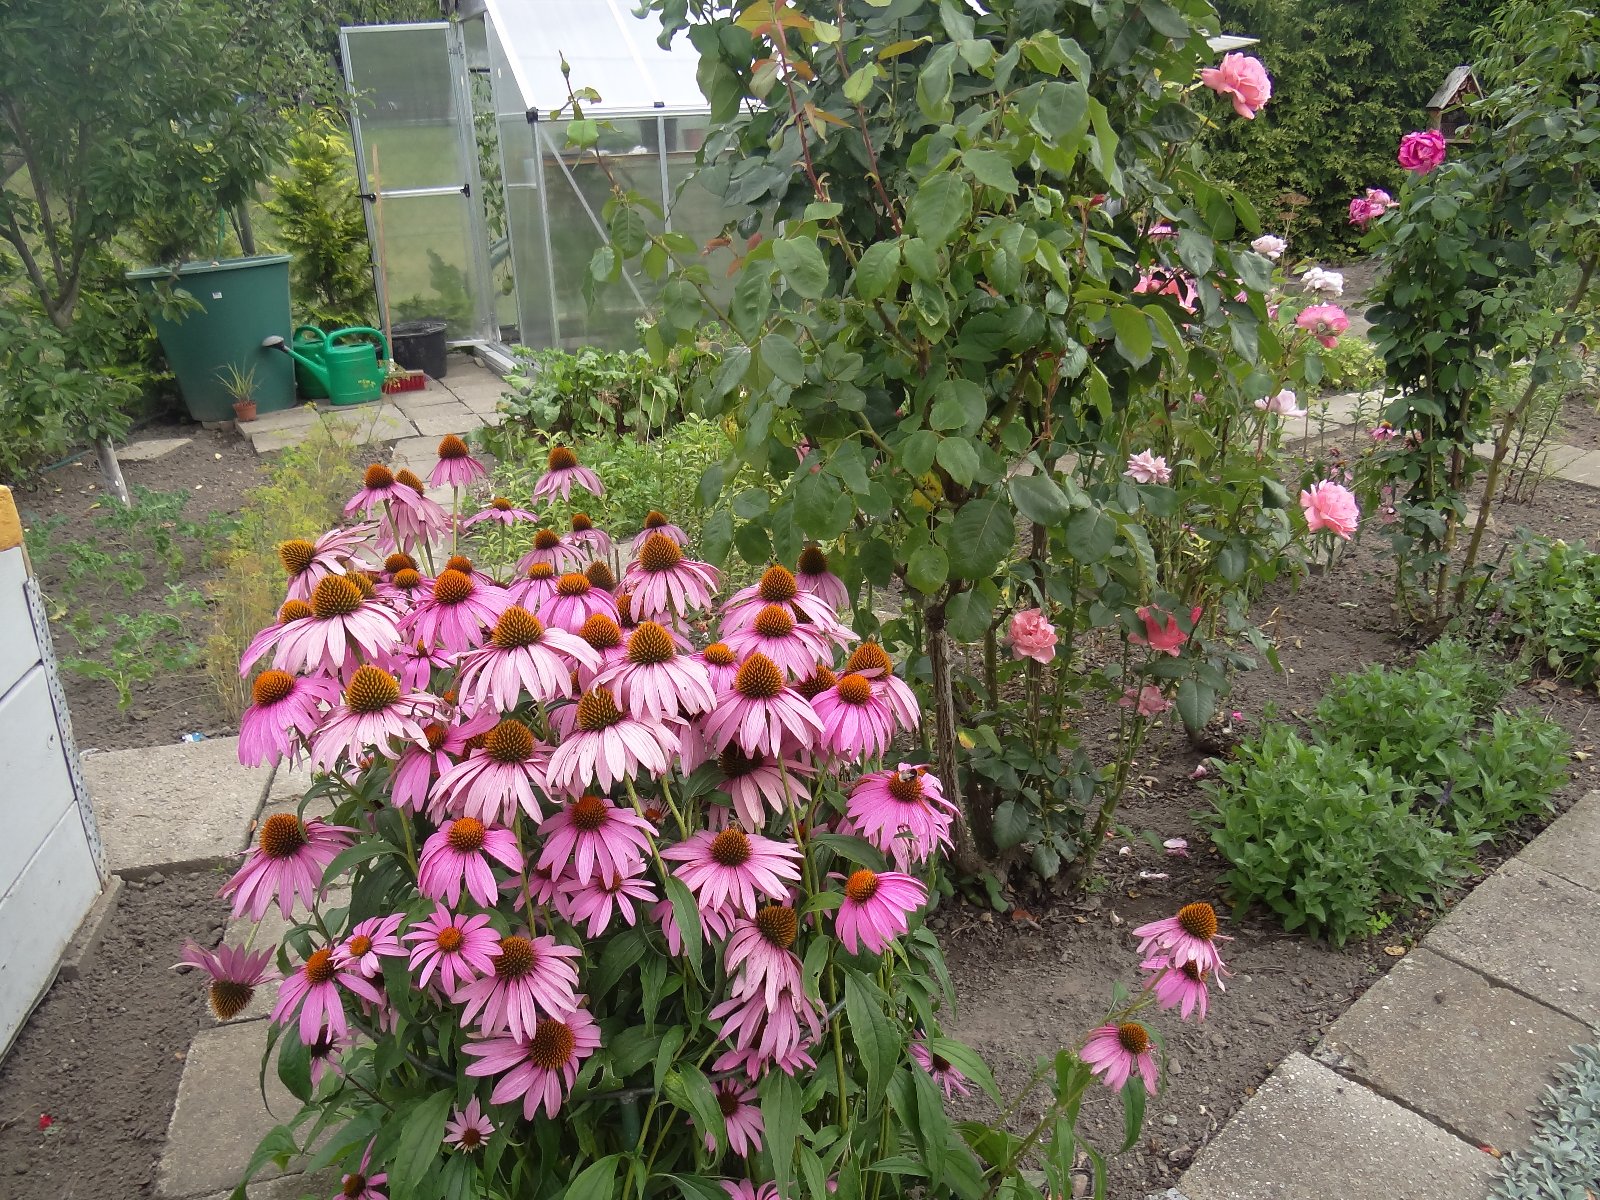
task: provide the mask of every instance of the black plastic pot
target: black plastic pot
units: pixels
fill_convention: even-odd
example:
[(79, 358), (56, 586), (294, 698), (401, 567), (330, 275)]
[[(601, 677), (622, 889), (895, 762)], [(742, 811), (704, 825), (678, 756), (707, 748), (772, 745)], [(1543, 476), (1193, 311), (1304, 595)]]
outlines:
[(441, 319), (424, 318), (404, 321), (393, 325), (391, 343), (393, 359), (400, 366), (410, 370), (420, 370), (433, 379), (442, 380), (447, 372), (446, 322)]

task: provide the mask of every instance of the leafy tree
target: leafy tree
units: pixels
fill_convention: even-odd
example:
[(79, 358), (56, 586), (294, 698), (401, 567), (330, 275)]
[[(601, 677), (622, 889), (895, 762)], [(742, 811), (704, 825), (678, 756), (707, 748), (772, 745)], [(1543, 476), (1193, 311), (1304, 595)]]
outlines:
[[(1406, 0), (1353, 4), (1337, 0), (1219, 0), (1217, 7), (1226, 32), (1257, 37), (1260, 44), (1252, 50), (1268, 63), (1274, 90), (1272, 102), (1251, 121), (1221, 123), (1209, 135), (1217, 173), (1241, 185), (1270, 223), (1287, 221), (1300, 249), (1320, 253), (1353, 249), (1360, 234), (1349, 227), (1345, 207), (1350, 196), (1367, 187), (1397, 188), (1404, 176), (1393, 155), (1402, 133), (1425, 125), (1425, 105), (1451, 67), (1470, 61), (1472, 29), (1490, 12), (1479, 0)], [(1288, 194), (1303, 197), (1303, 202), (1283, 203)]]

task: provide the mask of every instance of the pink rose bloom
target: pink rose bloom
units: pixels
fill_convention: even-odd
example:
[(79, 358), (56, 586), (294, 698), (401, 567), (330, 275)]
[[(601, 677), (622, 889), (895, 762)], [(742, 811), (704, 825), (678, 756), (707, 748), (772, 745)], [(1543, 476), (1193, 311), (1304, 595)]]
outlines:
[(1149, 449), (1129, 457), (1124, 475), (1139, 484), (1167, 484), (1171, 478), (1171, 471), (1164, 457), (1153, 455)]
[(1401, 167), (1420, 175), (1425, 175), (1443, 163), (1447, 155), (1447, 146), (1444, 136), (1435, 130), (1409, 132), (1402, 138), (1397, 157)]
[(1393, 197), (1383, 189), (1367, 188), (1364, 196), (1368, 202), (1377, 208), (1380, 213), (1395, 205)]
[(1338, 336), (1349, 328), (1349, 319), (1343, 310), (1336, 305), (1318, 304), (1303, 308), (1296, 317), (1295, 324), (1300, 328), (1310, 331), (1325, 348), (1333, 348), (1337, 344)]
[(1057, 640), (1056, 631), (1041, 609), (1033, 608), (1017, 612), (1010, 621), (1009, 634), (1013, 658), (1030, 658), (1042, 664), (1047, 664), (1054, 660)]
[(1287, 247), (1285, 239), (1269, 234), (1264, 234), (1250, 243), (1252, 249), (1267, 258), (1275, 261), (1281, 257)]
[(1289, 389), (1283, 389), (1273, 397), (1255, 400), (1254, 405), (1258, 410), (1288, 418), (1299, 418), (1307, 415), (1306, 410), (1299, 408), (1296, 393)]
[(1349, 540), (1358, 527), (1360, 512), (1354, 496), (1347, 488), (1328, 479), (1314, 484), (1301, 492), (1300, 499), (1309, 530), (1314, 533), (1326, 529), (1343, 540)]
[(1237, 53), (1225, 54), (1218, 68), (1204, 68), (1200, 73), (1201, 82), (1220, 95), (1229, 97), (1237, 115), (1252, 120), (1255, 114), (1271, 97), (1272, 85), (1263, 65), (1257, 58)]
[(1354, 197), (1349, 204), (1349, 221), (1352, 225), (1363, 227), (1381, 213), (1381, 209), (1375, 208), (1372, 203), (1363, 197)]
[(1138, 689), (1127, 687), (1117, 704), (1122, 707), (1136, 707), (1137, 714), (1142, 717), (1149, 718), (1161, 715), (1171, 707), (1171, 703), (1164, 697), (1160, 688), (1154, 685), (1146, 685)]
[(1171, 295), (1186, 312), (1193, 312), (1197, 303), (1198, 293), (1193, 281), (1180, 272), (1168, 272), (1161, 268), (1157, 268), (1143, 275), (1133, 289), (1133, 294)]

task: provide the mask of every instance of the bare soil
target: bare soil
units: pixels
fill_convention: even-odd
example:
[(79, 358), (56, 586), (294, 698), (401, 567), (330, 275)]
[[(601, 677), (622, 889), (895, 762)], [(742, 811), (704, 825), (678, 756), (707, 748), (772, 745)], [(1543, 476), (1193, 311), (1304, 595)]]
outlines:
[[(154, 1195), (155, 1169), (163, 1147), (185, 1054), (195, 1033), (213, 1022), (193, 974), (171, 971), (185, 936), (214, 942), (222, 933), (226, 908), (214, 897), (222, 878), (212, 872), (127, 883), (106, 938), (81, 979), (57, 983), (23, 1029), (0, 1067), (0, 1195), (10, 1200), (131, 1200)], [(241, 1080), (241, 1087), (254, 1087), (254, 1077)]]

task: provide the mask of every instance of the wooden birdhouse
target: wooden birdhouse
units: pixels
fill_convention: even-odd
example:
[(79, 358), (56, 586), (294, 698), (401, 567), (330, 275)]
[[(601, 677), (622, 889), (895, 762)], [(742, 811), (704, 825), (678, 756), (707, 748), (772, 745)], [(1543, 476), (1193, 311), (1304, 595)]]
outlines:
[(1442, 85), (1428, 102), (1430, 128), (1443, 133), (1447, 141), (1456, 142), (1466, 139), (1470, 116), (1467, 107), (1469, 101), (1482, 94), (1481, 85), (1470, 65), (1460, 65), (1449, 72)]

